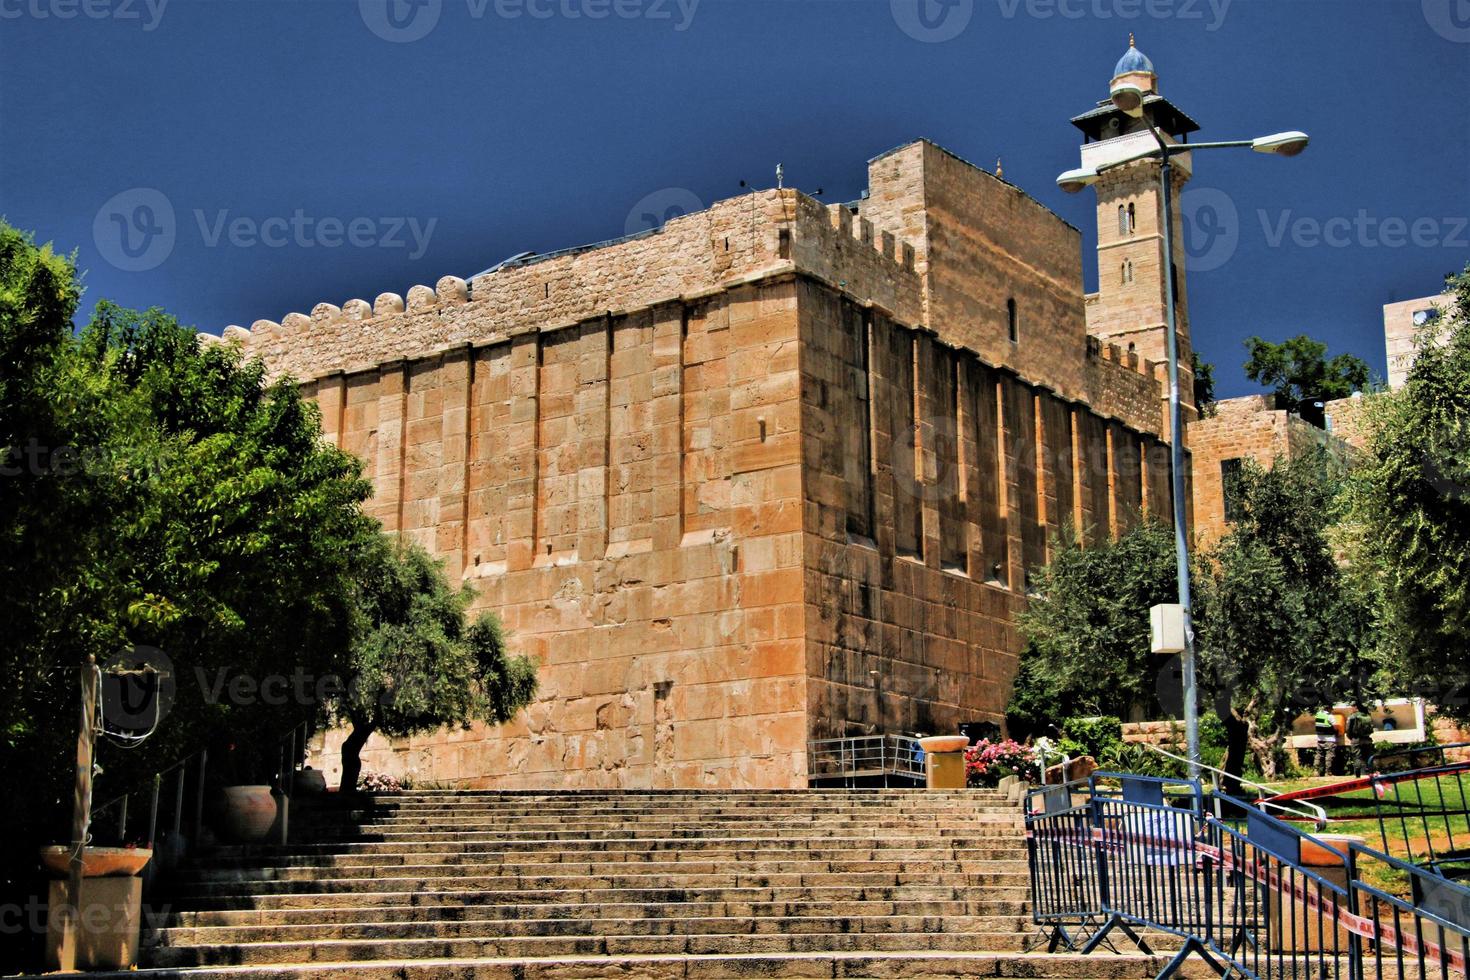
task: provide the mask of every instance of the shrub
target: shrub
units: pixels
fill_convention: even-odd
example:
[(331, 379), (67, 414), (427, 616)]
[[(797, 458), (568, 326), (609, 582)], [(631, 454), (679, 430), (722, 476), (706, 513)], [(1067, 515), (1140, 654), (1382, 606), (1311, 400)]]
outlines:
[(994, 787), (1002, 778), (1015, 774), (1030, 783), (1039, 783), (1041, 773), (1035, 750), (1010, 739), (993, 743), (983, 739), (965, 753), (967, 785), (973, 787)]
[(1112, 746), (1122, 744), (1121, 720), (1115, 716), (1104, 715), (1095, 717), (1076, 717), (1066, 720), (1062, 726), (1062, 732), (1065, 738), (1083, 746), (1083, 754), (1092, 756), (1096, 760), (1101, 760)]

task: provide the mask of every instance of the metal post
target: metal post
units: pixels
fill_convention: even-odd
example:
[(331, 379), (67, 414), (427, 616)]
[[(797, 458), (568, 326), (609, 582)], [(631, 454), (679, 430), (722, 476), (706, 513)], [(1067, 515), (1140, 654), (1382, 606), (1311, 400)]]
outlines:
[(196, 790), (194, 825), (194, 842), (197, 843), (202, 832), (202, 816), (204, 803), (205, 785), (205, 778), (208, 760), (208, 750), (201, 750), (198, 771), (198, 783)]
[(83, 852), (86, 845), (90, 820), (94, 772), (95, 726), (97, 694), (96, 659), (90, 655), (82, 666), (81, 714), (74, 779), (74, 802), (66, 905), (64, 909), (59, 954), (59, 971), (75, 972), (80, 935), (79, 929), (83, 876)]
[(1143, 118), (1160, 148), (1164, 223), (1162, 241), (1165, 254), (1165, 283), (1173, 518), (1176, 547), (1176, 565), (1179, 601), (1184, 622), (1185, 648), (1182, 654), (1183, 707), (1189, 763), (1189, 779), (1200, 779), (1197, 681), (1190, 583), (1184, 471), (1184, 429), (1179, 380), (1179, 355), (1177, 333), (1177, 274), (1173, 244), (1173, 203), (1171, 149), (1145, 110)]
[(148, 830), (146, 845), (150, 849), (154, 847), (156, 836), (160, 792), (162, 780), (162, 773), (155, 773), (153, 782)]
[(184, 797), (184, 786), (186, 775), (187, 761), (179, 764), (175, 796), (173, 827), (173, 833), (176, 839), (181, 832)]
[(117, 832), (120, 844), (125, 844), (125, 840), (130, 796), (124, 795), (121, 801), (119, 811), (118, 827)]

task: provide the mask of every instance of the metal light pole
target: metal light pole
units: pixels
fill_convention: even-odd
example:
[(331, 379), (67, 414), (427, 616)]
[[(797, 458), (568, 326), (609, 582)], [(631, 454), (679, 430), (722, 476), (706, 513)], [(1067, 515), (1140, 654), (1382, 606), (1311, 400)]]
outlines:
[[(1309, 141), (1306, 134), (1294, 131), (1251, 140), (1177, 144), (1166, 141), (1145, 109), (1146, 92), (1129, 82), (1114, 86), (1111, 99), (1121, 112), (1143, 121), (1159, 147), (1111, 165), (1116, 166), (1142, 159), (1160, 158), (1163, 217), (1162, 242), (1164, 254), (1171, 458), (1172, 506), (1175, 537), (1178, 598), (1184, 624), (1184, 649), (1181, 656), (1184, 715), (1190, 778), (1200, 777), (1198, 692), (1189, 570), (1188, 530), (1186, 516), (1183, 422), (1177, 330), (1177, 272), (1173, 244), (1173, 223), (1172, 156), (1207, 149), (1243, 148), (1290, 157), (1302, 153)], [(1099, 180), (1098, 170), (1082, 169), (1061, 174), (1056, 183), (1067, 192), (1076, 193)]]

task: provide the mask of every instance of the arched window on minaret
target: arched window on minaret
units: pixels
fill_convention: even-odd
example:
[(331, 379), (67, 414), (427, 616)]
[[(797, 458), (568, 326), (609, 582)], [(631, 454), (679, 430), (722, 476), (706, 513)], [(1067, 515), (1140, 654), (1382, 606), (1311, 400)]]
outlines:
[(1127, 207), (1127, 233), (1131, 235), (1136, 231), (1136, 209), (1135, 204), (1129, 203)]
[(1129, 218), (1126, 207), (1120, 204), (1118, 207), (1118, 231), (1120, 236), (1125, 236), (1129, 234)]
[(1019, 342), (1019, 328), (1017, 304), (1014, 298), (1010, 298), (1007, 302), (1008, 324), (1008, 334), (1010, 342), (1014, 344)]
[(1128, 284), (1134, 282), (1134, 275), (1133, 264), (1131, 260), (1125, 260), (1122, 264), (1121, 275), (1121, 279), (1124, 284)]

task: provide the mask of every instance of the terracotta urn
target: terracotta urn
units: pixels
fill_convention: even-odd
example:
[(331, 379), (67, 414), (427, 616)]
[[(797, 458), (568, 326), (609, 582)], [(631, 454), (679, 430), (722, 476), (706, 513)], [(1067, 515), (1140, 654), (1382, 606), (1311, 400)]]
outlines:
[(297, 795), (318, 795), (326, 792), (327, 785), (325, 775), (322, 771), (309, 768), (306, 768), (294, 774), (292, 781), (292, 792)]
[[(136, 876), (151, 859), (153, 851), (146, 848), (96, 847), (84, 847), (82, 858), (84, 878), (120, 877)], [(71, 856), (73, 849), (71, 845), (55, 845), (40, 849), (42, 864), (54, 878), (63, 879), (69, 877)]]
[(954, 735), (950, 736), (934, 736), (918, 739), (920, 745), (926, 753), (935, 753), (939, 754), (957, 752), (961, 752), (969, 747), (969, 738), (964, 735)]
[(265, 840), (277, 816), (278, 806), (270, 785), (224, 786), (218, 801), (218, 831), (223, 838), (232, 843), (255, 843)]

